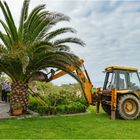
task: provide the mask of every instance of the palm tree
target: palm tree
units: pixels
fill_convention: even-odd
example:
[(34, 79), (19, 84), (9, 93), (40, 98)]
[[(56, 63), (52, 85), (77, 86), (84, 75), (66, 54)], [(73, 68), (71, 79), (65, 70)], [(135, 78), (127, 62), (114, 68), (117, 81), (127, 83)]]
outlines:
[(69, 17), (59, 13), (47, 11), (45, 8), (45, 5), (40, 5), (34, 8), (30, 13), (28, 12), (29, 4), (30, 0), (24, 0), (23, 6), (21, 12), (19, 27), (16, 27), (12, 14), (6, 1), (0, 2), (0, 7), (6, 20), (4, 21), (0, 19), (0, 22), (5, 32), (0, 31), (0, 39), (3, 41), (0, 45), (0, 72), (6, 73), (12, 80), (12, 87), (11, 85), (12, 90), (10, 99), (10, 103), (11, 111), (15, 103), (21, 103), (22, 106), (25, 112), (28, 106), (28, 82), (31, 77), (38, 72), (43, 69), (50, 67), (55, 67), (62, 70), (67, 71), (68, 73), (76, 78), (72, 73), (68, 71), (67, 66), (72, 64), (76, 67), (80, 66), (79, 65), (79, 58), (70, 51), (69, 43), (79, 44), (83, 46), (84, 44), (80, 39), (73, 37), (62, 38), (58, 39), (59, 35), (70, 32), (75, 34), (75, 30), (69, 27), (60, 28), (54, 30), (53, 27), (58, 23), (62, 21), (70, 21)]

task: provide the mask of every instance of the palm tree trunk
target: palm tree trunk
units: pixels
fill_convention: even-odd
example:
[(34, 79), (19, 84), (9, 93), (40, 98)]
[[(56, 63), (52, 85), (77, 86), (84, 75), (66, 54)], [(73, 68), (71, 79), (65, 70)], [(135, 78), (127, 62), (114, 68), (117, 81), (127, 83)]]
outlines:
[(16, 103), (20, 103), (22, 107), (24, 113), (25, 112), (26, 112), (28, 108), (28, 97), (29, 99), (28, 91), (28, 87), (27, 83), (25, 83), (21, 81), (19, 81), (12, 83), (11, 89), (12, 91), (11, 90), (10, 101), (10, 108), (11, 114), (13, 109), (13, 108)]

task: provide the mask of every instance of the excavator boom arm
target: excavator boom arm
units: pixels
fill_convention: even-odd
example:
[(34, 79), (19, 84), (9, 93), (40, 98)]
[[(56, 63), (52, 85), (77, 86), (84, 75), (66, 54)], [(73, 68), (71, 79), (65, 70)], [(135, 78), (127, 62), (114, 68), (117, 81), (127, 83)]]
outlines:
[[(82, 82), (81, 86), (84, 93), (84, 95), (88, 103), (91, 104), (93, 103), (92, 94), (92, 88), (93, 86), (91, 82), (87, 72), (85, 68), (83, 63), (85, 62), (82, 60), (80, 60), (81, 66), (78, 68), (77, 68), (72, 65), (68, 67), (68, 70), (71, 72), (75, 72), (75, 73), (79, 78)], [(50, 81), (54, 80), (67, 74), (68, 73), (62, 70), (60, 71), (56, 70), (58, 71), (54, 71), (52, 76), (51, 77)]]

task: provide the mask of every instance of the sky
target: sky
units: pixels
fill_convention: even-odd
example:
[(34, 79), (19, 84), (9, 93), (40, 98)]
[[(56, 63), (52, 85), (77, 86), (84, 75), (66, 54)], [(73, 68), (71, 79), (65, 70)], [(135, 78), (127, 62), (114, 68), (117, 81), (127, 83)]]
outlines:
[[(72, 27), (77, 30), (77, 34), (73, 35), (80, 38), (86, 43), (85, 47), (76, 46), (71, 44), (71, 51), (77, 55), (85, 61), (85, 66), (88, 72), (92, 82), (94, 86), (102, 86), (103, 81), (105, 76), (103, 72), (106, 67), (112, 65), (118, 65), (125, 66), (136, 67), (140, 69), (140, 54), (139, 56), (140, 50), (140, 1), (138, 0), (31, 0), (30, 6), (30, 10), (39, 4), (46, 4), (46, 9), (52, 11), (60, 12), (63, 13), (71, 18), (71, 21), (68, 23), (62, 23), (56, 26), (56, 28), (63, 27)], [(10, 7), (17, 25), (19, 20), (20, 11), (22, 4), (23, 0), (6, 0)], [(76, 81), (69, 76), (65, 76), (54, 81), (54, 83), (59, 84), (72, 83)], [(0, 12), (0, 18), (4, 19), (3, 18), (1, 11)], [(1, 26), (0, 30), (2, 30)], [(72, 36), (72, 34), (69, 35)]]

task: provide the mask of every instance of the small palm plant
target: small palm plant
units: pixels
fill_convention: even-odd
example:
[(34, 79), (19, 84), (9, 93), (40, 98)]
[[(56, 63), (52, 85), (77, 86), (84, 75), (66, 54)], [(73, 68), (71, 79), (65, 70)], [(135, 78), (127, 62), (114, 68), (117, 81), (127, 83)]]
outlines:
[(39, 5), (33, 9), (30, 13), (28, 12), (29, 4), (30, 0), (24, 0), (23, 6), (21, 12), (19, 27), (17, 27), (14, 21), (12, 14), (6, 1), (0, 1), (0, 7), (6, 20), (4, 21), (0, 19), (0, 22), (3, 27), (5, 32), (0, 31), (0, 39), (3, 41), (0, 45), (0, 72), (6, 73), (12, 80), (10, 104), (11, 108), (13, 108), (14, 104), (20, 102), (24, 111), (26, 111), (28, 107), (28, 82), (31, 77), (38, 72), (43, 69), (50, 67), (55, 67), (68, 72), (70, 75), (75, 76), (67, 70), (67, 65), (73, 65), (78, 68), (79, 64), (79, 59), (77, 56), (70, 52), (70, 46), (66, 43), (73, 43), (78, 44), (83, 46), (85, 44), (79, 39), (74, 37), (70, 37), (57, 39), (59, 35), (70, 32), (74, 34), (75, 30), (69, 27), (66, 27), (53, 30), (52, 28), (58, 23), (62, 21), (69, 21), (69, 17), (59, 13), (47, 11), (45, 8), (45, 5)]
[(20, 103), (15, 103), (13, 107), (13, 110), (17, 110), (22, 109), (22, 107)]
[(13, 115), (17, 116), (22, 114), (22, 105), (19, 103), (15, 103), (13, 106), (12, 111), (13, 109), (12, 115)]

